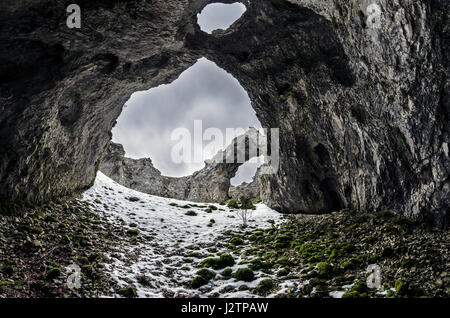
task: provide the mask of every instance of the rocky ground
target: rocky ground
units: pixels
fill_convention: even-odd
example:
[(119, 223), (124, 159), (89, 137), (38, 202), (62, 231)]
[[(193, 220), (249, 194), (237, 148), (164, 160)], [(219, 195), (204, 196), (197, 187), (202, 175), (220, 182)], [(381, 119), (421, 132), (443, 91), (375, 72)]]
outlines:
[[(0, 297), (258, 297), (450, 297), (450, 232), (414, 223), (387, 211), (374, 213), (357, 213), (347, 210), (324, 215), (283, 216), (258, 203), (247, 228), (241, 227), (234, 201), (227, 204), (203, 205), (155, 197), (124, 188), (104, 176), (100, 176), (93, 187), (84, 194), (82, 199), (57, 202), (40, 207), (3, 204), (0, 216)], [(381, 287), (372, 290), (366, 285), (367, 267), (370, 263), (381, 267)], [(66, 269), (71, 263), (81, 266), (81, 289), (69, 289), (66, 282), (70, 272)]]
[[(113, 227), (93, 213), (88, 203), (77, 200), (69, 200), (53, 203), (39, 207), (11, 204), (3, 204), (0, 215), (0, 297), (96, 297), (113, 287), (115, 283), (104, 271), (104, 252), (111, 249), (117, 239), (124, 234), (119, 230)], [(82, 271), (81, 280), (82, 288), (70, 290), (67, 286), (66, 281), (69, 274), (66, 267), (72, 264), (79, 264)]]

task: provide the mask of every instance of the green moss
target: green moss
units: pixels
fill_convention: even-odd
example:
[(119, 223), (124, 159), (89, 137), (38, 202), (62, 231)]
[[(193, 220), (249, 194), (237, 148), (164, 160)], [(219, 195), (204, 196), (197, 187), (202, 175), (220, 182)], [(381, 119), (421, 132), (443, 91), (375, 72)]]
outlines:
[(207, 284), (209, 282), (206, 279), (200, 276), (197, 276), (193, 278), (190, 284), (192, 288), (198, 288), (202, 286)]
[(0, 293), (3, 293), (6, 289), (6, 287), (13, 285), (13, 283), (8, 281), (0, 280)]
[(342, 298), (359, 298), (360, 296), (358, 292), (356, 291), (350, 291), (343, 294)]
[(219, 209), (215, 206), (211, 205), (207, 208), (213, 211), (214, 211)]
[(231, 278), (232, 276), (232, 269), (228, 268), (224, 270), (223, 270), (221, 274), (224, 278)]
[(284, 257), (279, 258), (276, 262), (281, 265), (286, 266), (291, 266), (295, 265), (295, 262), (287, 257), (283, 256)]
[(235, 236), (230, 240), (230, 244), (232, 244), (236, 246), (241, 245), (245, 244), (244, 243), (243, 239), (237, 236)]
[(141, 232), (137, 229), (128, 229), (126, 233), (127, 235), (131, 237), (135, 237), (139, 235), (140, 233)]
[(187, 211), (185, 214), (185, 215), (190, 216), (197, 216), (197, 213), (193, 211), (189, 210), (191, 211)]
[(253, 233), (247, 238), (251, 241), (256, 242), (261, 241), (264, 237), (264, 232), (260, 231), (258, 231)]
[(404, 284), (401, 279), (397, 279), (395, 283), (395, 291), (396, 295), (403, 295), (406, 289)]
[(343, 263), (343, 268), (346, 270), (351, 270), (356, 269), (361, 265), (362, 261), (360, 258), (353, 258)]
[(146, 277), (148, 276), (142, 275), (140, 275), (136, 277), (137, 282), (142, 285), (142, 286), (147, 287), (151, 286), (151, 282), (150, 278)]
[(83, 265), (81, 268), (83, 272), (84, 273), (90, 276), (92, 276), (94, 273), (94, 269), (92, 265)]
[(406, 258), (402, 260), (400, 267), (403, 268), (408, 268), (411, 266), (412, 260), (410, 258)]
[(168, 204), (173, 207), (177, 207), (178, 205), (179, 204), (173, 202)]
[(79, 257), (78, 260), (81, 264), (85, 264), (89, 263), (89, 259), (86, 257)]
[(39, 218), (43, 218), (45, 214), (41, 211), (36, 211), (33, 215), (34, 217)]
[(313, 263), (319, 261), (323, 258), (324, 252), (323, 248), (324, 247), (319, 244), (315, 243), (306, 243), (297, 246), (296, 245), (295, 250), (299, 252), (300, 255), (303, 259), (308, 261), (309, 263)]
[(23, 225), (19, 227), (19, 230), (28, 232), (32, 234), (40, 234), (44, 231), (42, 229), (38, 227), (34, 227), (29, 225)]
[(363, 298), (368, 297), (368, 294), (369, 290), (366, 283), (363, 281), (358, 281), (348, 292), (343, 295), (343, 298)]
[(235, 265), (235, 261), (232, 256), (228, 254), (223, 254), (225, 255), (222, 255), (218, 258), (210, 258), (203, 260), (200, 264), (201, 266), (206, 267), (210, 267), (216, 270), (225, 268), (231, 266)]
[(329, 259), (333, 260), (339, 257), (339, 251), (335, 248), (333, 248), (330, 253), (329, 258)]
[(355, 291), (359, 293), (365, 293), (369, 291), (368, 287), (367, 286), (366, 282), (362, 281), (358, 281), (351, 289), (351, 291)]
[(250, 263), (252, 265), (248, 266), (253, 270), (271, 269), (273, 267), (273, 263), (270, 261), (265, 261), (260, 258), (255, 258), (257, 259), (253, 259)]
[(242, 281), (249, 282), (254, 280), (254, 272), (249, 268), (241, 268), (236, 271), (236, 273), (232, 276), (236, 279)]
[(132, 202), (135, 202), (140, 201), (140, 198), (136, 197), (128, 197), (127, 199)]
[(47, 272), (46, 277), (47, 280), (51, 280), (55, 279), (59, 277), (61, 273), (61, 269), (57, 267), (51, 269)]
[(328, 278), (332, 277), (333, 273), (333, 267), (329, 264), (326, 262), (321, 262), (316, 265), (317, 267), (317, 273), (319, 277), (324, 278)]
[(256, 204), (261, 202), (262, 200), (258, 197), (253, 198), (251, 200), (252, 204)]
[(291, 245), (292, 237), (290, 233), (285, 233), (287, 234), (280, 235), (276, 237), (275, 238), (274, 243), (274, 247), (278, 249), (282, 248), (286, 248), (290, 246)]
[(119, 289), (117, 293), (123, 297), (128, 298), (133, 298), (137, 297), (136, 287), (132, 286), (127, 286), (129, 287), (126, 287)]
[(356, 248), (353, 244), (347, 243), (343, 243), (341, 246), (341, 250), (345, 253), (351, 253), (355, 251), (356, 249)]
[(277, 276), (282, 277), (286, 276), (290, 273), (290, 269), (286, 267), (282, 269), (277, 272)]
[(201, 277), (205, 279), (207, 281), (209, 281), (215, 277), (216, 275), (217, 274), (212, 271), (204, 268), (196, 272), (196, 275)]
[(270, 279), (266, 279), (262, 281), (261, 281), (256, 288), (257, 291), (261, 293), (266, 293), (271, 290), (274, 286), (274, 284), (272, 280)]
[(249, 289), (250, 288), (246, 285), (242, 285), (237, 289), (240, 291), (244, 291)]

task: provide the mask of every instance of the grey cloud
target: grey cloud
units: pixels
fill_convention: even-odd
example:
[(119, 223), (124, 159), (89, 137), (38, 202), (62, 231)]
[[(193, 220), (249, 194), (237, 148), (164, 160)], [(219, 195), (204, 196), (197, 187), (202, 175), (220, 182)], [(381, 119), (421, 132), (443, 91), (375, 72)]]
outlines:
[[(203, 131), (210, 127), (219, 128), (225, 136), (226, 128), (238, 128), (261, 127), (254, 110), (252, 109), (248, 95), (235, 78), (207, 59), (202, 58), (196, 64), (186, 71), (175, 81), (169, 85), (163, 85), (148, 91), (134, 93), (127, 103), (113, 130), (113, 141), (123, 144), (128, 158), (140, 158), (149, 157), (153, 160), (154, 164), (164, 175), (178, 177), (188, 175), (204, 167), (204, 164), (176, 164), (172, 162), (171, 157), (172, 148), (177, 142), (171, 140), (172, 131), (177, 128), (183, 127), (188, 129), (193, 135), (194, 120), (203, 120)], [(239, 174), (245, 175), (245, 170)], [(250, 181), (248, 177), (243, 181)]]
[(214, 3), (205, 7), (205, 8), (198, 16), (198, 23), (203, 31), (209, 33), (217, 29), (226, 29), (238, 19), (240, 18), (242, 14), (246, 11), (246, 7), (241, 3), (226, 4), (220, 3)]

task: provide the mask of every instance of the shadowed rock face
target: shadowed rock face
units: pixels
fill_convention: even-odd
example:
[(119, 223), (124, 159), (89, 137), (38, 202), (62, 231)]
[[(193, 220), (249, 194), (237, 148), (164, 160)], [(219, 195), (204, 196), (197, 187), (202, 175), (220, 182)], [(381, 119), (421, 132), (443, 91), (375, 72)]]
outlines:
[(82, 8), (82, 30), (70, 30), (65, 25), (65, 1), (34, 0), (30, 5), (28, 1), (3, 1), (0, 5), (0, 150), (0, 195), (7, 200), (23, 198), (33, 201), (43, 201), (87, 188), (93, 180), (102, 154), (110, 139), (110, 131), (131, 93), (170, 82), (203, 55), (232, 74), (248, 92), (261, 124), (268, 128), (280, 128), (281, 163), (278, 174), (261, 177), (262, 200), (270, 206), (284, 212), (323, 212), (347, 207), (361, 210), (394, 209), (410, 217), (428, 219), (440, 225), (448, 222), (449, 210), (449, 96), (448, 71), (449, 2), (444, 0), (420, 1), (378, 0), (383, 10), (380, 29), (370, 29), (366, 23), (364, 0), (337, 0), (243, 1), (249, 10), (228, 30), (208, 34), (201, 32), (196, 23), (196, 15), (210, 0), (101, 1), (78, 1)]

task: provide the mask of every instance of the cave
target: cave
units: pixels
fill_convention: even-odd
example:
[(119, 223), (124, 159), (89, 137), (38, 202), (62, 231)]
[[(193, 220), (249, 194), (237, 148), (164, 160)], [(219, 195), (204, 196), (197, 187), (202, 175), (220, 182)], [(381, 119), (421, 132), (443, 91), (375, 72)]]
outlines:
[[(201, 58), (169, 85), (162, 85), (154, 89), (133, 93), (127, 102), (112, 131), (112, 141), (102, 159), (99, 170), (122, 185), (146, 193), (170, 198), (187, 199), (200, 202), (221, 202), (231, 198), (229, 187), (234, 185), (233, 196), (238, 197), (247, 192), (242, 183), (247, 181), (252, 197), (259, 197), (259, 187), (251, 182), (255, 177), (257, 168), (264, 163), (263, 156), (255, 160), (249, 155), (250, 149), (246, 149), (240, 161), (234, 159), (222, 164), (214, 164), (210, 162), (222, 152), (227, 157), (227, 150), (239, 154), (237, 139), (250, 145), (249, 141), (242, 139), (242, 135), (254, 138), (251, 132), (262, 127), (252, 108), (249, 97), (236, 79), (205, 58)], [(174, 157), (174, 151), (180, 143), (175, 137), (180, 129), (189, 137), (181, 143), (183, 154), (179, 163)], [(204, 187), (205, 183), (211, 186)]]
[[(448, 64), (444, 31), (432, 36), (433, 29), (443, 30), (440, 13), (444, 5), (437, 0), (428, 7), (407, 6), (400, 12), (393, 2), (384, 7), (386, 24), (374, 30), (365, 22), (366, 16), (358, 5), (349, 9), (355, 18), (349, 22), (344, 11), (329, 9), (331, 4), (300, 0), (278, 1), (240, 1), (247, 9), (227, 30), (217, 30), (209, 34), (200, 29), (197, 16), (208, 5), (217, 1), (203, 0), (171, 3), (170, 10), (166, 1), (159, 0), (151, 2), (120, 1), (78, 2), (83, 9), (83, 21), (89, 28), (68, 30), (60, 21), (63, 4), (48, 6), (45, 0), (33, 3), (34, 14), (29, 15), (25, 4), (7, 5), (0, 13), (3, 23), (0, 33), (2, 45), (0, 77), (4, 79), (1, 83), (1, 143), (0, 194), (4, 201), (20, 200), (38, 203), (81, 192), (91, 185), (111, 141), (111, 131), (126, 102), (133, 92), (171, 83), (200, 58), (205, 57), (236, 78), (247, 92), (258, 119), (263, 127), (280, 129), (280, 168), (278, 173), (261, 177), (261, 198), (267, 205), (285, 213), (319, 213), (346, 206), (368, 211), (390, 209), (416, 219), (431, 219), (436, 224), (447, 224), (449, 194), (448, 126), (445, 120), (448, 90), (444, 73)], [(409, 24), (403, 25), (395, 16), (408, 16), (404, 11), (419, 10), (427, 23), (420, 23), (422, 32), (414, 32)], [(417, 46), (414, 55), (410, 43)], [(229, 5), (237, 1), (221, 1)]]
[[(315, 298), (364, 298), (369, 303), (380, 298), (450, 297), (448, 264), (450, 235), (449, 138), (449, 1), (353, 0), (77, 0), (81, 15), (78, 26), (71, 22), (66, 1), (35, 0), (31, 1), (1, 1), (0, 10), (0, 298), (178, 298), (191, 305), (202, 299), (213, 299), (207, 307), (211, 314), (218, 298), (287, 298), (282, 307), (294, 311)], [(157, 155), (164, 152), (153, 142), (147, 150), (144, 142), (151, 140), (132, 131), (127, 138), (126, 129), (147, 127), (163, 145), (162, 128), (196, 137), (196, 123), (203, 119), (205, 129), (230, 126), (225, 117), (249, 129), (232, 136), (220, 150), (211, 147), (197, 165), (170, 170)], [(209, 102), (216, 98), (227, 100), (212, 111), (225, 126), (214, 124), (205, 106), (189, 115), (182, 106), (158, 108), (156, 92), (178, 85), (182, 80), (207, 87)], [(215, 83), (226, 92), (229, 84), (239, 89), (223, 95), (211, 88), (215, 80), (190, 73), (207, 64), (231, 81)], [(170, 93), (160, 96), (161, 105), (172, 103), (175, 94), (188, 107), (199, 103), (189, 85), (188, 94)], [(150, 307), (179, 315), (180, 306), (157, 300)], [(180, 159), (197, 152), (168, 145)], [(198, 144), (212, 140), (212, 130)], [(194, 124), (193, 132), (179, 118)], [(149, 104), (156, 112), (147, 114)]]

